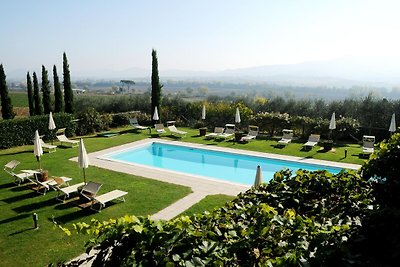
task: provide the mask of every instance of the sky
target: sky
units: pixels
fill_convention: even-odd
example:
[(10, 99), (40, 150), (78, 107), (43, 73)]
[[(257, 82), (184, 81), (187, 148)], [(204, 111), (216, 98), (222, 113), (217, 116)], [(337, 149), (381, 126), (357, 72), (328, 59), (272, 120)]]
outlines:
[(62, 64), (62, 53), (66, 52), (71, 70), (94, 70), (98, 69), (125, 70), (131, 68), (151, 69), (151, 49), (157, 50), (159, 70), (216, 71), (265, 65), (286, 64), (351, 57), (360, 58), (400, 58), (400, 1), (337, 0), (333, 1), (301, 0), (252, 0), (248, 1), (230, 0), (167, 0), (148, 0), (144, 1), (128, 0), (111, 1), (107, 0), (34, 0), (1, 0), (0, 5), (1, 14), (0, 19), (0, 63), (4, 65), (5, 70), (40, 70), (41, 64), (50, 70), (54, 64), (61, 70)]

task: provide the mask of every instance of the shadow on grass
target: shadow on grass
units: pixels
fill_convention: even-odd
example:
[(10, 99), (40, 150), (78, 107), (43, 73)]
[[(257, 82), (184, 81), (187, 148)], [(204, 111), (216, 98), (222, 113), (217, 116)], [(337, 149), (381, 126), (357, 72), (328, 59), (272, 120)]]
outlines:
[[(75, 212), (69, 213), (56, 217), (54, 217), (54, 221), (58, 223), (65, 224), (69, 222), (83, 218), (97, 213), (89, 208), (84, 208), (86, 209), (81, 209)], [(48, 218), (48, 220), (53, 222), (53, 218)]]
[(5, 219), (0, 221), (0, 225), (11, 222), (14, 222), (19, 220), (24, 219), (31, 216), (30, 214), (19, 214), (19, 215), (9, 218)]
[(2, 201), (10, 204), (12, 203), (23, 200), (37, 196), (39, 195), (35, 192), (29, 192), (29, 193), (21, 195), (11, 197), (0, 200)]
[(0, 185), (0, 189), (5, 189), (11, 187), (16, 186), (16, 184), (12, 182), (9, 183)]
[(366, 154), (361, 153), (357, 154), (352, 154), (352, 156), (355, 156), (359, 158), (360, 159), (369, 159), (370, 155), (371, 154)]
[(18, 192), (24, 191), (31, 188), (27, 186), (30, 184), (21, 184), (21, 186), (16, 186), (18, 187), (11, 188), (11, 191)]
[(17, 155), (27, 153), (32, 153), (32, 150), (25, 150), (23, 151), (13, 152), (1, 154), (4, 155)]
[(48, 206), (54, 205), (58, 203), (58, 201), (54, 198), (53, 198), (40, 202), (33, 203), (25, 205), (11, 209), (13, 210), (20, 213), (25, 212), (30, 212), (34, 210), (42, 208)]
[(13, 236), (19, 234), (29, 231), (33, 230), (37, 230), (33, 227), (32, 228), (28, 228), (14, 232), (10, 234), (9, 235), (9, 236)]

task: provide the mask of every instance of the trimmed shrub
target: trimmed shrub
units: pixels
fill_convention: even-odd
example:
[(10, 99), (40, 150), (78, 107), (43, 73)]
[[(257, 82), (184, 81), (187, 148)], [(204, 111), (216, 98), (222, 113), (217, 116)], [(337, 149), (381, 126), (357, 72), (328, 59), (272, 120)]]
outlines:
[[(23, 118), (17, 119), (0, 121), (0, 148), (9, 148), (14, 146), (29, 145), (33, 144), (33, 140), (35, 131), (38, 130), (40, 135), (44, 135), (44, 139), (55, 139), (55, 130), (51, 132), (48, 128), (49, 115), (42, 115), (38, 116), (32, 116), (27, 118)], [(75, 133), (76, 126), (74, 121), (74, 116), (70, 114), (62, 113), (53, 114), (53, 118), (58, 129), (62, 128), (66, 128), (66, 135), (70, 136)]]
[(77, 134), (79, 135), (83, 135), (92, 134), (98, 131), (104, 130), (108, 130), (110, 125), (112, 121), (112, 117), (110, 114), (106, 114), (102, 115), (93, 108), (88, 108), (85, 112), (81, 113), (78, 117)]
[[(93, 265), (98, 266), (305, 266), (324, 266), (335, 261), (336, 266), (344, 266), (344, 261), (340, 258), (332, 257), (338, 247), (356, 232), (373, 202), (369, 183), (363, 180), (355, 172), (343, 172), (333, 175), (325, 171), (312, 172), (300, 170), (294, 176), (288, 170), (276, 173), (274, 179), (256, 189), (252, 188), (224, 206), (211, 212), (192, 216), (183, 216), (171, 221), (153, 221), (146, 217), (127, 216), (103, 222), (92, 220), (91, 224), (81, 223), (74, 225), (80, 232), (94, 234), (95, 238), (89, 246), (96, 245), (97, 252)], [(83, 262), (72, 262), (68, 266), (75, 266)], [(70, 230), (62, 228), (66, 233), (70, 234)]]

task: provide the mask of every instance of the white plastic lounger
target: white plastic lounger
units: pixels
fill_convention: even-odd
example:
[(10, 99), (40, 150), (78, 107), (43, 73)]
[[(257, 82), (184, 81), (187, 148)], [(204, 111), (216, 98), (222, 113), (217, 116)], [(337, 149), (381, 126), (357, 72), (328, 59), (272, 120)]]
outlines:
[(96, 196), (102, 185), (103, 184), (99, 183), (90, 181), (85, 185), (84, 186), (80, 192), (81, 195), (89, 200), (93, 200), (91, 199)]
[(281, 140), (278, 141), (278, 146), (285, 146), (291, 142), (293, 137), (293, 130), (284, 129), (283, 131), (283, 135), (281, 139)]
[(257, 137), (259, 132), (259, 128), (258, 126), (254, 126), (250, 125), (249, 127), (249, 131), (247, 135), (243, 136), (240, 141), (243, 142), (247, 142), (251, 140), (256, 138)]
[(311, 149), (318, 143), (320, 139), (320, 135), (316, 134), (311, 134), (309, 137), (308, 142), (307, 142), (302, 146), (307, 149)]
[(222, 134), (224, 132), (224, 128), (222, 127), (215, 127), (214, 132), (212, 133), (206, 134), (205, 137), (206, 139), (210, 139), (214, 138), (220, 134)]
[(225, 127), (225, 129), (223, 133), (219, 134), (214, 138), (218, 139), (225, 139), (225, 140), (233, 136), (235, 131), (235, 125), (233, 124), (226, 124)]
[[(79, 186), (80, 187), (82, 187), (86, 184), (82, 182), (71, 186), (60, 188), (62, 187), (57, 186), (53, 187), (57, 190), (58, 193), (56, 199), (61, 201), (65, 202), (66, 199), (69, 198), (71, 193), (78, 193)], [(62, 197), (64, 198), (61, 198)]]
[(129, 119), (130, 123), (130, 125), (134, 128), (132, 129), (139, 130), (144, 130), (149, 128), (144, 126), (139, 125), (138, 121), (136, 117), (133, 118), (131, 118)]
[(363, 149), (362, 147), (363, 154), (372, 154), (374, 151), (375, 136), (371, 136), (365, 135), (363, 137)]
[(165, 128), (164, 130), (164, 125), (162, 124), (155, 124), (155, 128), (157, 133), (159, 134), (163, 134), (166, 133)]
[(42, 148), (48, 152), (49, 153), (56, 152), (56, 150), (57, 146), (45, 143), (41, 138), (40, 141)]
[(183, 137), (187, 134), (187, 132), (178, 130), (175, 125), (170, 125), (172, 126), (168, 126), (168, 128), (171, 133), (172, 134), (176, 136)]
[(20, 163), (20, 162), (16, 160), (13, 160), (4, 165), (4, 171), (5, 171), (9, 174), (14, 177), (14, 183), (18, 184), (19, 185), (23, 182), (27, 180), (29, 181), (33, 181), (30, 179), (33, 175), (34, 174), (25, 172), (17, 174), (15, 172), (14, 174), (14, 170)]
[(61, 142), (61, 145), (69, 146), (71, 147), (75, 147), (79, 145), (79, 141), (75, 140), (71, 140), (67, 138), (63, 133), (62, 135), (58, 135), (56, 136), (59, 141)]
[[(91, 207), (92, 210), (97, 210), (95, 211), (101, 212), (101, 209), (106, 206), (105, 205), (106, 203), (117, 199), (123, 202), (125, 202), (124, 196), (129, 193), (121, 190), (113, 190), (113, 191), (97, 196), (93, 197), (92, 199), (93, 199)], [(95, 209), (94, 206), (97, 204), (99, 204), (99, 209)]]

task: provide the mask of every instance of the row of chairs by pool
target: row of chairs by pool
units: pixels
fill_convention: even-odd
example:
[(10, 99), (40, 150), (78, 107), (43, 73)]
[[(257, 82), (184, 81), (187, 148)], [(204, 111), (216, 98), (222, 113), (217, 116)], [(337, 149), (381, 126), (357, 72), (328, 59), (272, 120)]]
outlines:
[[(225, 127), (215, 127), (213, 132), (205, 135), (205, 139), (219, 139), (230, 140), (234, 138), (236, 128), (235, 124), (226, 124)], [(363, 135), (363, 141), (362, 154), (370, 154), (374, 152), (375, 137), (371, 136)], [(249, 125), (248, 132), (246, 135), (240, 137), (239, 142), (248, 142), (251, 140), (256, 139), (259, 134), (259, 126)], [(281, 132), (283, 133), (282, 138), (278, 141), (277, 146), (282, 148), (292, 142), (293, 136), (293, 130), (285, 129)], [(306, 151), (311, 149), (320, 142), (320, 134), (311, 134), (308, 139), (306, 143), (303, 144), (303, 147)], [(183, 131), (179, 130), (175, 127), (175, 121), (167, 121), (167, 127), (171, 134), (179, 137), (183, 137), (188, 133)], [(139, 130), (149, 129), (149, 127), (142, 126), (138, 124), (137, 118), (131, 118), (130, 123), (133, 128)], [(164, 124), (155, 124), (155, 129), (158, 134), (162, 134), (167, 133), (164, 128)]]
[(106, 203), (115, 200), (120, 200), (125, 202), (124, 196), (128, 194), (128, 192), (116, 189), (112, 191), (99, 195), (98, 194), (102, 184), (100, 183), (90, 181), (86, 183), (82, 182), (77, 184), (71, 185), (68, 183), (73, 179), (66, 176), (47, 178), (48, 174), (37, 170), (21, 170), (21, 173), (15, 173), (14, 169), (21, 163), (17, 160), (13, 160), (4, 165), (4, 170), (14, 178), (14, 182), (19, 185), (26, 183), (33, 186), (32, 188), (38, 193), (44, 195), (49, 191), (53, 190), (57, 192), (56, 199), (64, 202), (75, 194), (78, 194), (80, 198), (89, 201), (90, 208), (99, 212), (105, 207)]

